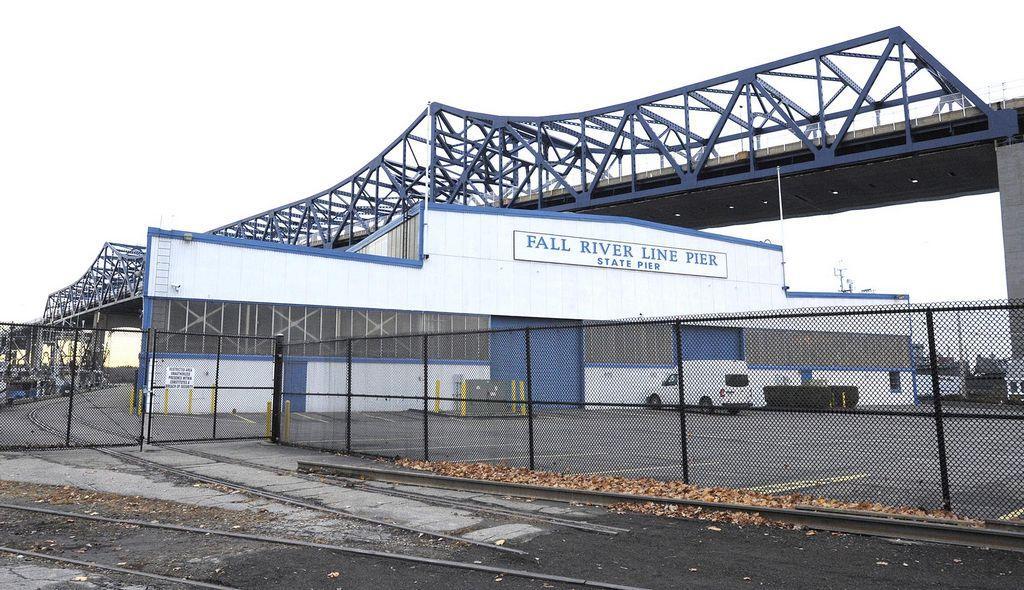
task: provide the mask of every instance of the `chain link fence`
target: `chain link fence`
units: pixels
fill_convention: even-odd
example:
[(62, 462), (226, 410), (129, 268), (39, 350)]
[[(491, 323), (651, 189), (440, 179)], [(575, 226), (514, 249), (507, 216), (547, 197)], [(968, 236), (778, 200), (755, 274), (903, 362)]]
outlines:
[(377, 456), (456, 461), (479, 461), (570, 473), (679, 480), (701, 486), (745, 488), (772, 494), (793, 493), (855, 501), (950, 509), (971, 516), (1018, 519), (1024, 510), (1024, 302), (985, 302), (938, 306), (905, 305), (595, 323), (565, 322), (499, 329), (284, 343), (284, 338), (1, 324), (0, 334), (0, 449), (35, 448), (263, 438), (296, 445)]
[(1003, 301), (937, 306), (902, 305), (757, 314), (728, 314), (625, 322), (577, 323), (453, 333), (360, 338), (284, 345), (280, 440), (290, 444), (378, 456), (453, 461), (479, 461), (571, 473), (680, 480), (700, 486), (745, 488), (772, 494), (803, 494), (852, 501), (951, 509), (972, 516), (1011, 519), (1024, 515), (1024, 308), (1024, 303)]
[(138, 444), (141, 433), (141, 419), (137, 409), (141, 399), (138, 379), (141, 342), (141, 333), (136, 330), (108, 330), (0, 323), (0, 449), (133, 445)]

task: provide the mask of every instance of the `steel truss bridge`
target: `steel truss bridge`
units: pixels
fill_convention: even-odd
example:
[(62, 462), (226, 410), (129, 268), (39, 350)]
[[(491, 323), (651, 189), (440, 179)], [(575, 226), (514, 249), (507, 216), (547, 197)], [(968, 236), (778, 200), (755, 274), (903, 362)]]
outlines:
[[(979, 97), (901, 28), (893, 28), (644, 98), (588, 111), (544, 117), (491, 115), (433, 102), (385, 149), (351, 176), (315, 195), (212, 229), (211, 234), (321, 248), (350, 246), (425, 200), (481, 206), (618, 214), (698, 228), (766, 220), (778, 214), (774, 181), (777, 171), (786, 178), (786, 217), (823, 214), (851, 209), (993, 191), (997, 188), (993, 144), (1019, 134), (1019, 100), (990, 104)], [(44, 319), (52, 322), (114, 301), (124, 295), (124, 286), (142, 282), (94, 267), (84, 278), (50, 297)]]
[(119, 304), (141, 297), (142, 293), (145, 259), (145, 247), (107, 242), (103, 247), (90, 267), (82, 277), (70, 285), (48, 296), (42, 322), (48, 324), (58, 324), (65, 323), (83, 313)]

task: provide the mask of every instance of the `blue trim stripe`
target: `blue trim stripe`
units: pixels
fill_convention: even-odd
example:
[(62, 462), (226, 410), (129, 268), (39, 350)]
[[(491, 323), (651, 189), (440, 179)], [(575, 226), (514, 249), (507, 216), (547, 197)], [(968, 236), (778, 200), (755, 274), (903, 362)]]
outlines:
[(748, 370), (775, 370), (798, 371), (855, 371), (878, 372), (913, 372), (913, 368), (909, 366), (905, 367), (868, 367), (846, 366), (827, 366), (805, 365), (748, 365)]
[[(416, 309), (360, 307), (337, 305), (316, 305), (308, 303), (293, 303), (277, 301), (212, 299), (196, 297), (175, 297), (164, 295), (148, 297), (152, 300), (178, 301), (183, 300), (200, 302), (231, 303), (246, 305), (302, 306), (336, 310), (373, 311), (414, 313), (430, 313), (445, 316), (464, 316), (488, 319), (490, 316), (483, 314), (460, 312), (436, 311), (420, 308)], [(249, 335), (234, 335), (226, 334), (225, 336), (234, 336), (268, 338), (273, 338), (272, 335), (263, 336)], [(215, 334), (204, 334), (201, 336), (218, 336)], [(198, 336), (201, 334), (188, 334)]]
[(412, 260), (365, 254), (338, 249), (319, 248), (239, 238), (203, 233), (194, 233), (175, 230), (166, 230), (150, 227), (147, 235), (183, 240), (188, 236), (191, 241), (203, 243), (209, 243), (241, 248), (267, 250), (284, 253), (339, 259), (357, 262), (418, 268), (422, 268), (422, 260)]
[(460, 205), (448, 203), (431, 203), (431, 209), (447, 212), (552, 219), (566, 221), (580, 221), (629, 225), (671, 233), (776, 251), (782, 251), (782, 246), (741, 238), (733, 237), (627, 217), (620, 216), (559, 212), (547, 210), (532, 210)]
[(787, 290), (785, 293), (787, 298), (812, 298), (835, 299), (859, 299), (882, 300), (900, 300), (909, 301), (909, 294), (893, 294), (866, 292), (856, 293), (826, 292), (795, 291)]
[[(353, 357), (353, 363), (400, 364), (423, 364), (422, 358), (387, 358)], [(169, 353), (158, 352), (156, 356), (160, 359), (178, 359), (213, 360), (217, 358), (216, 354), (198, 353)], [(285, 360), (289, 362), (326, 362), (343, 364), (347, 362), (347, 357), (310, 356), (286, 356)], [(491, 364), (489, 360), (468, 359), (464, 360), (456, 359), (436, 359), (430, 358), (429, 365), (486, 365)], [(240, 360), (273, 361), (273, 355), (227, 354), (221, 354), (221, 360)]]
[(584, 365), (585, 368), (592, 368), (599, 369), (603, 368), (616, 369), (670, 369), (675, 370), (676, 366), (673, 364), (657, 364), (653, 363), (649, 364), (621, 363), (605, 363), (597, 362), (591, 363), (589, 362)]

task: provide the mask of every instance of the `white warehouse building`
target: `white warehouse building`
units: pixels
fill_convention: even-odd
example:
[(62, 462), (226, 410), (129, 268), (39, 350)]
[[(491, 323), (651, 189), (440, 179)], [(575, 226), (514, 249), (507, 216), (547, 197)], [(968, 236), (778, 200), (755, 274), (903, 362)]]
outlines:
[[(211, 386), (212, 374), (219, 373), (218, 412), (256, 412), (267, 399), (230, 386), (269, 380), (273, 367), (268, 338), (283, 333), (290, 351), (283, 380), (293, 410), (315, 411), (322, 400), (311, 394), (346, 391), (347, 377), (341, 344), (350, 338), (489, 330), (518, 327), (573, 326), (591, 322), (816, 307), (903, 303), (907, 295), (796, 292), (785, 288), (781, 246), (621, 217), (432, 203), (425, 212), (418, 208), (346, 250), (332, 250), (152, 228), (148, 231), (143, 299), (143, 328), (157, 330), (154, 387), (164, 387), (167, 367), (193, 367), (196, 387)], [(687, 338), (700, 346), (683, 346), (684, 380), (699, 394), (702, 376), (717, 362), (724, 370), (742, 364), (758, 397), (763, 385), (817, 381), (862, 383), (861, 404), (913, 403), (918, 390), (909, 330), (894, 334), (892, 321), (887, 329), (853, 327), (829, 342), (849, 352), (842, 366), (805, 355), (783, 355), (790, 338), (829, 337), (811, 326), (783, 331), (724, 324), (687, 326)], [(605, 342), (597, 331), (567, 330), (538, 331), (533, 340), (534, 400), (568, 403), (638, 402), (638, 383), (657, 388), (676, 371), (670, 340), (663, 354), (643, 354), (665, 334), (641, 334), (636, 326), (611, 327)], [(522, 381), (521, 347), (503, 345), (502, 334), (480, 334), (457, 338), (433, 363), (430, 379), (446, 397), (468, 379)], [(397, 395), (395, 383), (423, 384), (421, 350), (398, 338), (393, 346), (353, 342), (352, 388), (365, 395)], [(171, 412), (184, 410), (182, 396), (168, 396)], [(628, 338), (614, 330), (634, 330)]]

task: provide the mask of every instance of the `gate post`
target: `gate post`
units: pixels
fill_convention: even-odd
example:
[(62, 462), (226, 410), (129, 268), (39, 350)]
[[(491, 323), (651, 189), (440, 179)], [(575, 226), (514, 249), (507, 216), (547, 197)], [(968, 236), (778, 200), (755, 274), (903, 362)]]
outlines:
[(948, 511), (951, 507), (943, 417), (942, 399), (938, 374), (933, 315), (933, 311), (929, 308), (926, 312), (926, 319), (931, 375), (934, 412), (940, 475), (941, 490), (943, 502), (943, 508)]
[(271, 441), (276, 443), (280, 442), (281, 420), (280, 412), (281, 414), (283, 391), (283, 334), (277, 334), (274, 338), (274, 359), (271, 428)]
[(219, 373), (222, 351), (222, 347), (223, 335), (217, 337), (217, 355), (215, 365), (215, 373), (212, 394), (211, 410), (213, 414), (212, 423), (212, 439), (216, 440), (217, 436), (217, 417), (218, 407), (219, 385)]
[(683, 482), (689, 485), (689, 471), (688, 448), (685, 405), (683, 374), (683, 366), (681, 320), (677, 318), (674, 323), (675, 341), (675, 357), (677, 373), (678, 407), (680, 434), (681, 456), (681, 464), (683, 471)]
[(346, 382), (347, 386), (346, 415), (346, 453), (351, 453), (351, 442), (352, 438), (351, 434), (352, 422), (351, 418), (352, 404), (352, 341), (350, 337), (347, 341), (347, 373)]
[(423, 339), (423, 353), (422, 351), (423, 362), (423, 425), (424, 461), (429, 461), (429, 421), (428, 417), (429, 401), (428, 361), (428, 335), (424, 334)]
[[(155, 370), (157, 341), (155, 337), (156, 331), (151, 326), (148, 330), (148, 338), (150, 343), (149, 366), (149, 377), (148, 396), (143, 396), (147, 400), (142, 406), (143, 415), (140, 415), (140, 423), (146, 424), (146, 437), (147, 443), (151, 443), (152, 435), (152, 419), (153, 415), (152, 406), (152, 402), (155, 383)], [(144, 414), (148, 411), (148, 419)], [(140, 430), (144, 427), (140, 424)]]
[(530, 328), (526, 327), (524, 332), (525, 336), (525, 354), (526, 376), (526, 400), (528, 411), (529, 460), (529, 469), (534, 471), (535, 465), (534, 426), (534, 409), (532, 397), (531, 345), (530, 336)]
[(70, 367), (70, 384), (68, 404), (68, 412), (66, 430), (65, 446), (71, 447), (71, 435), (73, 408), (73, 404), (76, 386), (77, 364), (77, 353), (79, 341), (80, 328), (75, 327), (73, 344)]

